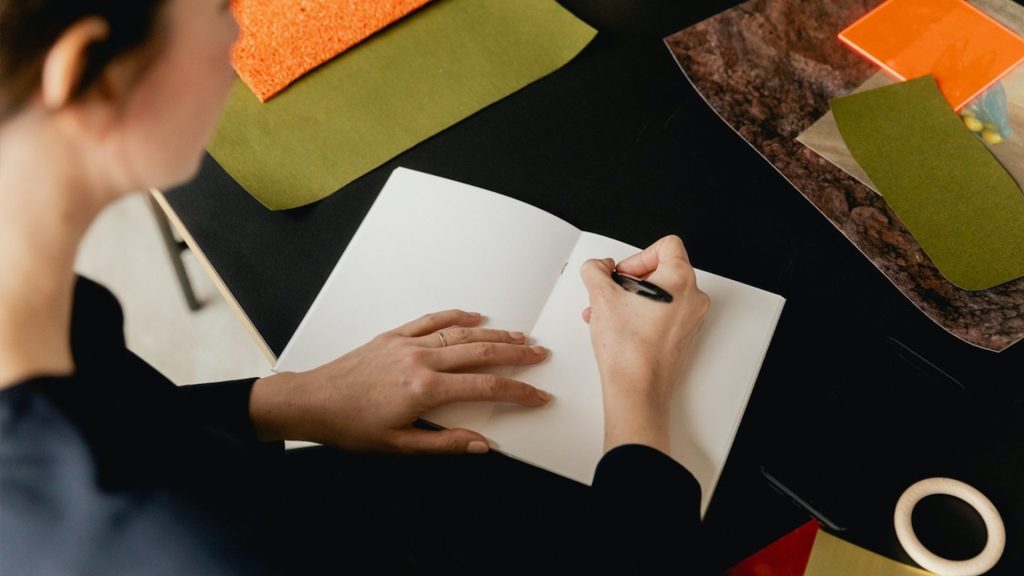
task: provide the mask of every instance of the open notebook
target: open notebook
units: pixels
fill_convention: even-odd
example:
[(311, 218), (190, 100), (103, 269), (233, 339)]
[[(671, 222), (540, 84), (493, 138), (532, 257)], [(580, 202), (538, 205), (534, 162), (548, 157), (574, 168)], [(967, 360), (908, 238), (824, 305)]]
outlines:
[[(589, 300), (578, 271), (583, 261), (595, 257), (624, 258), (640, 250), (613, 239), (581, 231), (553, 215), (516, 200), (472, 186), (399, 167), (392, 174), (276, 364), (275, 371), (300, 371), (314, 368), (365, 343), (373, 337), (429, 312), (455, 308), (484, 313), (488, 326), (525, 332), (531, 340), (552, 350), (548, 359), (539, 365), (506, 370), (502, 373), (549, 391), (555, 399), (543, 408), (526, 408), (504, 404), (462, 403), (432, 412), (425, 419), (444, 427), (467, 427), (482, 433), (502, 452), (589, 485), (604, 445), (601, 385), (586, 323), (580, 317)], [(702, 515), (724, 465), (784, 302), (780, 296), (698, 270), (697, 285), (713, 299), (688, 370), (673, 398), (672, 456), (692, 472), (702, 487)]]

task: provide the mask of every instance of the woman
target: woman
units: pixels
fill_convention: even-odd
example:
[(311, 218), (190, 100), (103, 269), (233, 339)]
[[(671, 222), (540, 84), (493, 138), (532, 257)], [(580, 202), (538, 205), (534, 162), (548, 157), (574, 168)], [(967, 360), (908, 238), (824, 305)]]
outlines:
[[(481, 455), (489, 450), (485, 437), (467, 429), (428, 431), (413, 426), (420, 414), (446, 403), (474, 400), (543, 406), (550, 396), (524, 382), (471, 372), (479, 367), (541, 363), (548, 351), (526, 343), (522, 334), (480, 327), (481, 315), (457, 310), (426, 314), (313, 371), (178, 389), (124, 347), (118, 304), (107, 291), (73, 273), (76, 248), (92, 220), (107, 204), (132, 191), (171, 187), (193, 177), (233, 77), (228, 53), (237, 31), (226, 0), (2, 0), (0, 19), (0, 257), (5, 271), (0, 277), (0, 558), (5, 574), (94, 573), (250, 573), (255, 569), (336, 568), (339, 561), (374, 571), (382, 562), (417, 571), (489, 560), (488, 535), (465, 523), (483, 521), (480, 503), (459, 507), (435, 500), (506, 499), (527, 504), (489, 513), (497, 539), (523, 528), (562, 539), (517, 551), (503, 566), (601, 565), (618, 562), (628, 567), (693, 565), (699, 490), (688, 472), (668, 457), (669, 399), (707, 306), (679, 238), (669, 236), (616, 266), (621, 272), (649, 278), (676, 296), (670, 305), (629, 295), (611, 280), (612, 260), (590, 260), (581, 270), (591, 298), (582, 320), (589, 322), (603, 386), (606, 454), (597, 468), (593, 490), (568, 490), (556, 506), (528, 485), (503, 485), (502, 477), (461, 485), (487, 462), (499, 470), (527, 467)], [(456, 532), (413, 531), (391, 524), (406, 504)], [(306, 439), (342, 449), (284, 456), (280, 439)], [(289, 557), (289, 545), (320, 538), (331, 548)], [(468, 455), (444, 458), (360, 456), (366, 452)], [(653, 527), (660, 514), (668, 516), (677, 529), (666, 533)], [(394, 495), (380, 490), (400, 476), (405, 482)], [(438, 498), (404, 494), (429, 485)], [(440, 553), (446, 545), (462, 553)]]

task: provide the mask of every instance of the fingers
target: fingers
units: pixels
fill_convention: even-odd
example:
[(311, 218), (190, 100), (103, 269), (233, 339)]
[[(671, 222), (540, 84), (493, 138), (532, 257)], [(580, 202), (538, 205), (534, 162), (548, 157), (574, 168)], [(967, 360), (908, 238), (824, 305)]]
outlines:
[(446, 374), (438, 374), (436, 385), (432, 387), (430, 402), (435, 406), (456, 402), (475, 401), (503, 402), (535, 407), (546, 403), (552, 398), (549, 394), (523, 382), (491, 374)]
[(616, 287), (615, 283), (611, 278), (611, 273), (614, 269), (614, 261), (608, 257), (604, 259), (592, 259), (585, 261), (581, 267), (580, 272), (583, 281), (593, 301), (596, 291), (607, 290)]
[[(439, 347), (450, 346), (472, 342), (491, 342), (517, 344), (523, 344), (526, 339), (525, 333), (520, 332), (478, 328), (457, 327), (444, 328), (438, 332), (432, 333), (419, 337), (417, 343), (429, 347)], [(437, 335), (443, 333), (443, 340)]]
[(622, 297), (623, 291), (615, 289), (616, 283), (611, 277), (613, 271), (618, 271), (628, 275), (646, 279), (668, 290), (670, 294), (677, 293), (688, 293), (696, 288), (696, 274), (689, 262), (688, 255), (680, 238), (674, 234), (662, 238), (641, 252), (625, 259), (617, 265), (610, 259), (588, 260), (581, 266), (581, 276), (589, 294), (591, 306), (584, 309), (581, 314), (583, 321), (589, 324), (595, 307), (601, 311), (618, 296)]
[(620, 262), (615, 268), (619, 271), (634, 276), (643, 278), (655, 271), (660, 264), (672, 260), (681, 260), (689, 265), (689, 258), (681, 239), (673, 234), (662, 238), (639, 253), (631, 256)]
[(435, 370), (443, 372), (455, 371), (488, 366), (499, 366), (533, 364), (543, 361), (548, 355), (547, 349), (541, 346), (530, 346), (501, 342), (495, 342), (476, 341), (457, 345), (451, 345), (437, 349), (431, 353), (429, 363)]
[(614, 303), (616, 298), (626, 294), (618, 284), (612, 279), (611, 275), (615, 268), (614, 262), (610, 257), (598, 260), (594, 259), (585, 261), (581, 268), (581, 276), (588, 293), (591, 306), (586, 307), (581, 314), (585, 323), (590, 324), (595, 306), (599, 311)]
[(431, 454), (460, 454), (464, 453), (481, 454), (489, 451), (489, 446), (485, 438), (479, 434), (465, 429), (451, 429), (436, 431), (411, 428), (403, 431), (396, 441), (396, 447), (400, 452)]
[(422, 336), (452, 326), (477, 326), (482, 320), (482, 314), (453, 309), (444, 311), (427, 314), (397, 328), (393, 332), (400, 335), (409, 337)]

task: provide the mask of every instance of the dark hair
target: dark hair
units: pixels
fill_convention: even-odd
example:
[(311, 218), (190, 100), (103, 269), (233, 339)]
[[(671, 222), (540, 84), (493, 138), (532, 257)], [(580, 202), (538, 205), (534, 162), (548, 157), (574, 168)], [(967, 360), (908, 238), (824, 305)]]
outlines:
[(106, 20), (109, 26), (109, 33), (106, 40), (93, 44), (88, 50), (86, 67), (74, 94), (81, 94), (97, 79), (104, 68), (117, 56), (143, 45), (154, 30), (156, 17), (164, 0), (0, 0), (0, 121), (4, 120), (22, 107), (39, 87), (44, 59), (47, 53), (60, 36), (73, 24), (85, 17), (98, 16)]

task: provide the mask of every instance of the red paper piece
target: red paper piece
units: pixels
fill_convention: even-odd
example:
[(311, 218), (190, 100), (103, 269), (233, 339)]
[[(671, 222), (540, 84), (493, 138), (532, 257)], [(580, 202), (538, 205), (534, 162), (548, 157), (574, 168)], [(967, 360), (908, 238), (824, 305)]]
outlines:
[(803, 576), (809, 560), (819, 528), (818, 522), (811, 520), (803, 525), (767, 546), (728, 570), (724, 576)]

